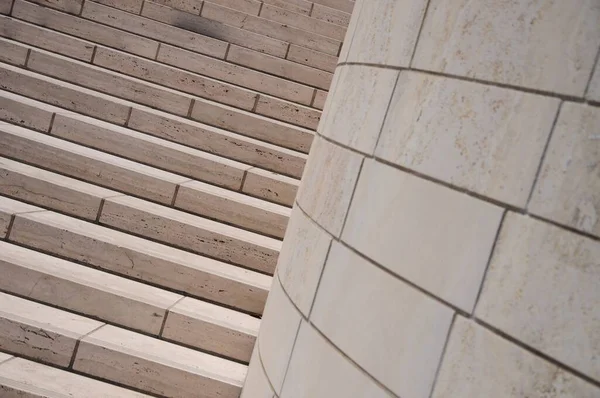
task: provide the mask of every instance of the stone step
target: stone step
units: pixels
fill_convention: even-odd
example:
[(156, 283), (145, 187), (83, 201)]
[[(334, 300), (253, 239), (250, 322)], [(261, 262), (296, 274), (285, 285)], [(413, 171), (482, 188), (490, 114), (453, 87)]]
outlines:
[[(11, 278), (0, 283), (3, 291), (114, 324), (157, 336), (192, 347), (244, 362), (249, 361), (258, 331), (259, 320), (249, 315), (191, 298), (179, 295), (103, 272), (0, 241), (0, 271), (10, 272)], [(36, 339), (23, 337), (18, 319), (27, 318), (40, 322), (39, 328), (51, 331), (52, 327), (43, 327), (47, 323), (73, 332), (68, 326), (71, 318), (81, 319), (76, 324), (93, 325), (87, 330), (81, 330), (81, 336), (99, 327), (101, 323), (51, 308), (53, 313), (47, 314), (42, 305), (0, 293), (0, 349), (4, 351), (63, 367), (69, 366), (73, 352), (61, 352), (60, 348), (66, 345), (57, 339), (41, 339), (50, 346), (29, 347), (22, 342), (32, 343)], [(33, 322), (24, 322), (25, 326), (33, 326)], [(60, 314), (69, 315), (62, 320)], [(40, 350), (38, 357), (35, 350)]]
[[(126, 123), (130, 111), (136, 104), (79, 86), (12, 66), (0, 63), (0, 88), (9, 91), (56, 105), (99, 119), (122, 125)], [(314, 137), (314, 132), (309, 130), (239, 109), (200, 98), (195, 98), (190, 115), (192, 119), (246, 136), (254, 138), (287, 148), (307, 153)], [(183, 111), (183, 103), (171, 104), (171, 108), (178, 106)], [(180, 99), (186, 99), (186, 94), (178, 93)], [(144, 97), (155, 102), (156, 98)], [(2, 39), (0, 39), (0, 47), (2, 47)], [(62, 70), (57, 71), (62, 74)]]
[(120, 196), (120, 193), (34, 167), (5, 158), (0, 156), (0, 194), (48, 208), (71, 215), (92, 221), (96, 220), (103, 199), (114, 196)]
[[(150, 396), (86, 377), (38, 363), (0, 353), (0, 395), (6, 398), (32, 398), (37, 397), (54, 398), (75, 397), (98, 398), (150, 398)], [(1, 356), (6, 356), (13, 359), (2, 361)]]
[(229, 8), (205, 1), (202, 8), (201, 13), (202, 17), (214, 20), (243, 29), (287, 42), (293, 44), (313, 49), (324, 53), (337, 56), (341, 47), (341, 40), (337, 40), (333, 39), (263, 18), (258, 16), (254, 16)]
[(281, 246), (281, 241), (186, 213), (170, 208), (128, 196), (105, 199), (99, 220), (100, 223), (118, 229), (200, 254), (272, 275), (274, 271)]
[(37, 212), (43, 211), (43, 209), (38, 207), (23, 203), (19, 201), (13, 200), (8, 198), (0, 197), (0, 239), (3, 239), (7, 237), (10, 228), (13, 220), (13, 217), (19, 214)]
[(256, 168), (253, 168), (247, 171), (242, 191), (247, 194), (258, 197), (270, 200), (283, 205), (292, 206), (299, 186), (300, 181), (281, 175), (276, 174), (268, 171)]
[(293, 11), (278, 7), (274, 5), (264, 4), (260, 12), (260, 17), (283, 24), (314, 33), (343, 42), (345, 37), (346, 29), (345, 27), (337, 25), (321, 20), (316, 19)]
[(303, 47), (294, 45), (290, 45), (289, 51), (287, 57), (287, 59), (296, 63), (301, 64), (328, 72), (333, 73), (337, 65), (338, 58)]
[(355, 4), (355, 0), (310, 0), (317, 5), (321, 5), (341, 11), (348, 14), (351, 14)]
[(13, 42), (4, 39), (0, 39), (0, 61), (8, 63), (12, 65), (19, 66), (24, 66), (26, 62), (28, 53), (28, 49)]
[(346, 12), (329, 7), (325, 5), (315, 3), (313, 6), (311, 16), (316, 19), (324, 21), (338, 25), (346, 27), (349, 25), (351, 14), (351, 12)]
[[(118, 231), (49, 211), (41, 211), (25, 214), (18, 212), (26, 212), (27, 208), (15, 209), (13, 204), (11, 212), (16, 213), (10, 236), (10, 241), (77, 262), (81, 262), (96, 268), (169, 289), (255, 314), (262, 314), (271, 281), (271, 277), (231, 265), (137, 237)], [(4, 198), (0, 202), (0, 207), (10, 199)]]
[(188, 398), (238, 398), (248, 368), (244, 365), (229, 361), (163, 341), (112, 326), (107, 324), (81, 340), (72, 366), (75, 371), (162, 396)]

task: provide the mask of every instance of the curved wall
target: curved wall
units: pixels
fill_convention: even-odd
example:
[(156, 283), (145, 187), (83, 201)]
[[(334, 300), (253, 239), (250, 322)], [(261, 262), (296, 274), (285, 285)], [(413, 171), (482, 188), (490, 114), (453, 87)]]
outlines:
[(408, 398), (477, 397), (600, 397), (600, 68), (597, 61), (600, 44), (600, 3), (596, 0), (551, 1), (461, 0), (358, 0), (347, 37), (290, 222), (242, 398), (397, 397)]

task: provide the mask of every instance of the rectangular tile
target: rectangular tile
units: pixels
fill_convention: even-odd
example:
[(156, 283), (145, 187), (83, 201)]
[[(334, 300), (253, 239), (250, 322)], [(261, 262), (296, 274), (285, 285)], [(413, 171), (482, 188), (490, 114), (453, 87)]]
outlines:
[(131, 12), (135, 14), (139, 14), (141, 10), (144, 0), (94, 0), (95, 2), (120, 9), (126, 11)]
[[(106, 200), (100, 218), (100, 223), (189, 250), (201, 254), (243, 266), (266, 273), (272, 274), (274, 270), (281, 245), (280, 241), (213, 221), (139, 199), (124, 196)], [(145, 221), (151, 219), (152, 223)]]
[(247, 172), (242, 191), (250, 195), (266, 199), (270, 201), (288, 206), (292, 206), (295, 197), (299, 186), (299, 180), (284, 176), (268, 171), (256, 168), (252, 168)]
[(355, 1), (353, 0), (312, 0), (315, 4), (319, 4), (338, 10), (342, 11), (346, 13), (352, 13)]
[(6, 15), (10, 14), (11, 8), (13, 4), (13, 0), (0, 0), (0, 14), (4, 14)]
[(304, 0), (265, 0), (261, 1), (265, 4), (268, 4), (294, 12), (299, 13), (305, 15), (309, 15), (313, 5), (310, 1)]
[(5, 37), (35, 46), (50, 51), (78, 59), (90, 63), (95, 46), (93, 43), (62, 34), (55, 31), (38, 26), (22, 21), (6, 17), (0, 17), (0, 23), (5, 27), (0, 34)]
[(314, 90), (313, 88), (294, 82), (227, 62), (167, 45), (161, 45), (157, 60), (161, 62), (235, 84), (278, 97), (306, 105), (310, 105)]
[(0, 282), (2, 290), (43, 302), (56, 307), (63, 308), (155, 335), (159, 333), (168, 308), (183, 296), (123, 278), (8, 243), (0, 242), (0, 264), (3, 274), (11, 276), (10, 280), (5, 279)]
[(54, 112), (60, 109), (49, 105), (4, 91), (0, 91), (0, 120), (23, 126), (35, 130), (43, 132), (48, 132)]
[(147, 2), (144, 6), (144, 12), (147, 6), (149, 8), (153, 8), (159, 5), (163, 5), (175, 9), (184, 11), (195, 15), (199, 15), (201, 9), (203, 4), (203, 0), (152, 0), (152, 3)]
[(600, 181), (598, 174), (600, 151), (600, 108), (583, 104), (565, 102), (562, 106), (551, 137), (529, 206), (530, 212), (537, 215), (593, 235), (600, 237)]
[(256, 107), (255, 112), (262, 115), (314, 130), (317, 128), (321, 116), (321, 112), (315, 109), (293, 103), (264, 95), (260, 95)]
[(24, 213), (43, 211), (44, 209), (34, 206), (12, 199), (4, 197), (0, 197), (0, 238), (4, 238), (7, 237), (8, 229), (13, 215)]
[[(28, 52), (28, 48), (25, 47), (11, 41), (1, 38), (0, 39), (0, 61), (3, 62), (18, 66), (24, 66), (27, 60)], [(0, 21), (5, 22), (2, 21), (3, 17)]]
[(159, 108), (180, 115), (187, 115), (191, 103), (192, 97), (177, 91), (136, 79), (92, 65), (86, 64), (39, 50), (32, 50), (28, 64), (29, 69), (80, 85), (112, 95)]
[(165, 65), (161, 63), (145, 59), (107, 48), (99, 47), (94, 58), (94, 64), (113, 71), (149, 81), (179, 91), (247, 110), (253, 109), (258, 93), (240, 87), (176, 68)]
[(136, 388), (140, 388), (150, 393), (165, 396), (196, 396), (200, 390), (206, 396), (217, 396), (225, 398), (238, 398), (246, 373), (246, 366), (173, 344), (112, 326), (107, 325), (82, 339), (73, 366), (73, 370)]
[(254, 69), (259, 70), (292, 80), (327, 90), (332, 80), (332, 74), (324, 71), (306, 66), (293, 62), (264, 54), (234, 45), (232, 45), (227, 56), (228, 61)]
[[(371, 378), (361, 371), (327, 341), (311, 326), (307, 322), (302, 322), (281, 395), (288, 398), (319, 397), (351, 397), (390, 398), (389, 394), (376, 384)], [(321, 377), (326, 373), (329, 377)]]
[[(335, 241), (328, 256), (311, 315), (311, 322), (341, 350), (372, 376), (401, 397), (428, 398), (435, 379), (438, 364), (441, 358), (454, 313), (452, 309), (436, 301), (383, 271)], [(373, 324), (382, 332), (373, 339)]]
[(63, 11), (72, 14), (79, 14), (82, 8), (83, 0), (31, 0), (31, 2)]
[(96, 218), (103, 198), (119, 195), (117, 192), (102, 188), (21, 163), (0, 157), (0, 193), (41, 206), (94, 221)]
[(177, 249), (118, 231), (56, 213), (46, 211), (20, 215), (13, 224), (12, 240), (46, 252), (131, 278), (166, 287), (178, 291), (185, 291), (189, 294), (257, 314), (262, 313), (271, 281), (271, 277)]
[[(363, 159), (359, 154), (330, 143), (322, 138), (317, 138), (314, 144), (303, 175), (303, 182), (298, 193), (297, 201), (306, 213), (321, 226), (336, 237), (340, 236), (356, 183)], [(322, 172), (328, 170), (327, 174)]]
[(348, 26), (350, 21), (350, 13), (345, 12), (341, 11), (319, 4), (314, 4), (311, 15), (311, 17), (331, 23), (336, 24), (342, 26)]
[(76, 347), (76, 342), (82, 337), (103, 325), (103, 323), (10, 295), (0, 292), (0, 345), (4, 351), (31, 358), (61, 367), (68, 367)]
[(448, 183), (513, 206), (524, 208), (532, 188), (539, 164), (559, 106), (559, 99), (475, 83), (410, 72), (401, 72), (374, 155), (388, 161)]
[[(588, 51), (600, 47), (600, 25), (598, 21), (598, 3), (593, 0), (580, 0), (565, 2), (545, 1), (509, 3), (499, 6), (497, 1), (487, 0), (473, 4), (467, 0), (432, 0), (429, 6), (414, 57), (413, 66), (423, 69), (534, 89), (582, 97), (594, 64), (594, 51)], [(482, 37), (494, 37), (488, 41), (482, 47)], [(564, 62), (565, 53), (572, 62)]]
[(296, 27), (303, 30), (341, 41), (345, 40), (344, 39), (346, 28), (320, 20), (282, 8), (270, 5), (263, 5), (261, 10), (260, 17), (286, 25)]
[(211, 2), (225, 7), (235, 9), (241, 11), (250, 15), (257, 15), (260, 8), (261, 1), (253, 0), (212, 0)]
[(289, 51), (286, 57), (288, 60), (322, 70), (333, 73), (336, 67), (338, 59), (337, 57), (299, 46), (294, 45), (290, 45)]
[(146, 57), (154, 58), (158, 47), (158, 43), (152, 40), (133, 34), (116, 29), (78, 17), (66, 14), (46, 8), (38, 6), (22, 0), (15, 0), (12, 16), (29, 22), (41, 26), (112, 47), (135, 54)]
[[(392, 272), (401, 276), (434, 295), (467, 312), (472, 311), (502, 216), (502, 209), (491, 204), (371, 160), (367, 160), (363, 167), (342, 237), (343, 241)], [(397, 261), (400, 254), (403, 261)]]
[(328, 92), (319, 90), (318, 89), (315, 98), (313, 102), (313, 105), (315, 108), (323, 110), (325, 105), (326, 97), (327, 99)]
[(82, 12), (82, 17), (88, 19), (130, 32), (159, 40), (162, 42), (173, 44), (198, 52), (219, 58), (224, 58), (227, 46), (225, 42), (197, 34), (168, 25), (153, 21), (150, 19), (135, 15), (119, 10), (92, 2), (86, 2)]
[(243, 29), (287, 42), (303, 46), (333, 55), (337, 54), (341, 43), (334, 39), (330, 39), (319, 35), (262, 18), (253, 16), (208, 2), (204, 2), (201, 15), (206, 18), (211, 19), (232, 25)]
[(248, 370), (247, 376), (244, 383), (244, 387), (240, 398), (275, 398), (275, 394), (271, 387), (267, 377), (264, 372), (258, 353), (258, 346), (255, 344), (250, 361), (252, 364)]
[[(228, 21), (218, 21), (191, 14), (150, 2), (146, 2), (142, 14), (144, 16), (174, 26), (217, 39), (269, 54), (279, 57), (284, 57), (287, 50), (287, 43), (278, 39), (255, 33), (227, 24)], [(175, 43), (171, 43), (180, 46), (182, 44)]]
[(510, 398), (556, 396), (586, 398), (593, 398), (598, 396), (600, 389), (556, 366), (494, 334), (475, 323), (458, 316), (455, 322), (432, 396), (434, 398), (473, 396), (495, 398)]
[(576, 234), (525, 216), (509, 213), (503, 225), (486, 278), (475, 316), (518, 340), (596, 380), (600, 380), (600, 361), (596, 360), (600, 352), (600, 337), (595, 331), (600, 330), (600, 319), (595, 305), (600, 299), (600, 270), (592, 265), (600, 256), (600, 242)]

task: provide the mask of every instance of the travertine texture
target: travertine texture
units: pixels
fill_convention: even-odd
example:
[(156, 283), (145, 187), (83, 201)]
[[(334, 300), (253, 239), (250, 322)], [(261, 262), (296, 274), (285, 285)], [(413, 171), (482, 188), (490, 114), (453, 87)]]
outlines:
[[(313, 107), (324, 108), (284, 239), (273, 288), (261, 325), (256, 353), (251, 361), (243, 397), (277, 398), (368, 397), (435, 398), (593, 398), (600, 396), (600, 263), (600, 66), (595, 66), (600, 49), (600, 4), (595, 0), (556, 1), (552, 0), (429, 0), (316, 0), (306, 15), (304, 0), (287, 0), (288, 6), (269, 0), (264, 16), (275, 12), (271, 6), (286, 9), (274, 18), (298, 12), (297, 24), (304, 24), (307, 16), (348, 27), (327, 98), (314, 98)], [(309, 64), (309, 53), (291, 47), (287, 59)]]

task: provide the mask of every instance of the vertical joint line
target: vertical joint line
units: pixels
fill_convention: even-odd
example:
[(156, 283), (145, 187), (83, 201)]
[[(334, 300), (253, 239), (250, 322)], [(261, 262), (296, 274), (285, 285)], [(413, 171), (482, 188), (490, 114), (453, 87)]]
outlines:
[(179, 184), (175, 187), (173, 197), (171, 204), (171, 207), (174, 207), (177, 195), (181, 184)]
[(447, 348), (450, 338), (455, 323), (456, 317), (459, 315), (455, 312), (454, 312), (444, 344), (440, 358), (434, 377), (429, 395), (427, 395), (431, 398), (433, 395), (439, 374), (444, 360)]
[[(334, 240), (336, 239), (331, 239), (326, 255), (324, 259), (323, 265), (317, 284), (314, 295), (313, 294), (311, 305), (307, 316), (309, 320), (311, 320), (310, 319), (319, 290), (320, 285), (327, 263), (333, 244)], [(312, 223), (312, 219), (310, 219), (311, 221)]]
[(28, 69), (28, 64), (32, 50), (30, 47), (27, 52), (25, 61), (24, 66), (25, 69)]
[(47, 132), (47, 134), (51, 135), (54, 123), (56, 117), (56, 113), (53, 113), (51, 117), (51, 118)]
[(291, 45), (291, 43), (288, 43), (288, 48), (287, 46), (286, 52), (284, 58), (285, 59), (287, 59), (290, 51)]
[(313, 2), (312, 1), (311, 5), (308, 15), (310, 17), (311, 17), (314, 9), (315, 3)]
[[(587, 96), (592, 81), (595, 73), (598, 67), (598, 65), (600, 57), (600, 48), (599, 46), (596, 56), (595, 61), (593, 65), (589, 79), (584, 92), (583, 99)], [(600, 70), (597, 70), (598, 74), (600, 75)]]
[(198, 15), (201, 16), (202, 14), (203, 9), (204, 5), (205, 2), (203, 0), (200, 4), (200, 7)]
[(251, 112), (254, 113), (256, 113), (256, 110), (259, 102), (260, 96), (260, 94), (257, 94), (256, 97), (256, 99)]
[(81, 6), (79, 11), (77, 15), (80, 16), (82, 15), (83, 9), (85, 4), (85, 0), (82, 0)]
[(68, 369), (72, 369), (79, 347), (81, 340), (97, 331), (108, 324), (102, 323), (100, 326), (92, 330), (79, 338), (76, 342), (74, 348), (72, 357), (68, 366)]
[(399, 71), (398, 72), (393, 87), (388, 103), (384, 116), (384, 117), (379, 130), (378, 135), (375, 146), (374, 152), (375, 152), (378, 146), (379, 142), (381, 138), (382, 132), (386, 122), (388, 114), (390, 110), (393, 98), (394, 98), (395, 92), (399, 80), (400, 74), (403, 72)]
[(318, 91), (315, 87), (310, 104), (311, 107), (314, 107), (314, 103), (316, 98), (317, 92)]
[(192, 99), (190, 103), (190, 105), (189, 109), (187, 113), (187, 118), (191, 118), (191, 116), (195, 103), (195, 99)]
[[(362, 171), (365, 161), (365, 157), (363, 157), (358, 171), (356, 181), (354, 185), (348, 206), (339, 235), (341, 237), (345, 228), (346, 223), (349, 216), (350, 210), (353, 203), (355, 193), (357, 189), (360, 179)], [(337, 239), (338, 237), (333, 236)]]
[(250, 168), (246, 170), (245, 170), (243, 175), (242, 178), (240, 185), (239, 192), (243, 192), (243, 190), (247, 175)]
[(257, 16), (260, 16), (263, 8), (264, 3), (262, 1), (259, 6), (259, 8)]
[(13, 0), (11, 4), (11, 6), (9, 10), (9, 14), (8, 15), (12, 16), (13, 11), (16, 0)]
[(227, 60), (229, 52), (231, 47), (231, 43), (229, 42), (228, 41), (226, 51), (223, 59), (226, 60)]
[(16, 216), (16, 214), (13, 214), (10, 219), (9, 224), (7, 228), (7, 231), (5, 236), (5, 240), (9, 242), (9, 238), (12, 231), (13, 226)]
[(98, 46), (96, 44), (93, 49), (93, 50), (90, 62), (92, 64), (94, 64), (95, 60), (95, 58)]
[(143, 1), (138, 15), (142, 15), (143, 11), (146, 1)]
[(105, 203), (105, 199), (103, 198), (101, 201), (95, 221), (96, 223), (100, 223), (99, 222), (103, 208)]
[(166, 323), (169, 314), (171, 309), (174, 307), (186, 297), (187, 296), (182, 296), (177, 300), (170, 306), (165, 310), (164, 316), (160, 330), (158, 336), (162, 337)]
[(154, 59), (157, 60), (158, 58), (159, 53), (161, 48), (161, 44), (163, 43), (159, 42), (158, 43), (156, 53)]
[(412, 66), (413, 61), (420, 38), (427, 14), (430, 6), (431, 0), (427, 0), (427, 3), (425, 9), (418, 32), (415, 42), (409, 64), (409, 68), (413, 67)]
[(128, 110), (128, 114), (125, 121), (124, 126), (128, 126), (129, 124), (133, 109), (133, 107), (130, 107), (129, 112)]

